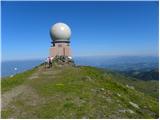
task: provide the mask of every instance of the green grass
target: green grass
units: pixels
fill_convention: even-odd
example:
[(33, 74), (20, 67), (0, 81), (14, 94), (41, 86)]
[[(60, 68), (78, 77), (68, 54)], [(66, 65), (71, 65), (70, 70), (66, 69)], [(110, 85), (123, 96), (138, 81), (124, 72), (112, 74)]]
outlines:
[(116, 78), (112, 80), (116, 81), (122, 83), (122, 84), (132, 86), (137, 90), (146, 94), (147, 95), (151, 96), (157, 99), (158, 101), (159, 95), (159, 81), (154, 80), (148, 81), (139, 80), (131, 77), (124, 76), (118, 73), (117, 73), (107, 70), (106, 73), (106, 75), (111, 77), (112, 78), (114, 74), (114, 78)]
[[(120, 81), (130, 81), (127, 77), (116, 75), (115, 73), (103, 71), (103, 70), (92, 67), (87, 67), (81, 66), (83, 67), (62, 67), (64, 68), (53, 67), (53, 69), (48, 70), (48, 74), (44, 74), (42, 71), (38, 78), (24, 83), (31, 87), (39, 97), (36, 100), (37, 104), (33, 106), (27, 103), (30, 101), (32, 102), (32, 99), (26, 100), (25, 96), (19, 96), (12, 102), (10, 107), (6, 108), (5, 111), (12, 110), (13, 106), (17, 109), (21, 111), (21, 113), (17, 113), (15, 109), (12, 113), (17, 118), (78, 118), (158, 118), (159, 111), (158, 104), (157, 100), (155, 98), (136, 89), (131, 89), (127, 87), (125, 83)], [(13, 116), (8, 113), (2, 112), (2, 117), (5, 116), (4, 118)], [(136, 108), (128, 102), (136, 104), (140, 108)], [(129, 110), (126, 112), (119, 112), (124, 110)], [(49, 72), (53, 72), (53, 74), (49, 74)], [(58, 74), (54, 74), (55, 71)], [(132, 113), (128, 111), (134, 111)]]
[(2, 78), (1, 84), (1, 88), (2, 92), (8, 91), (9, 90), (19, 85), (23, 84), (26, 79), (27, 81), (27, 77), (29, 77), (32, 73), (33, 75), (33, 71), (34, 72), (36, 68), (34, 68), (34, 69), (26, 71), (22, 73), (17, 74), (12, 77), (8, 77)]
[(8, 115), (9, 117), (12, 113), (13, 112), (12, 109), (7, 109), (9, 110), (2, 110), (1, 113), (1, 117), (4, 118), (8, 118)]

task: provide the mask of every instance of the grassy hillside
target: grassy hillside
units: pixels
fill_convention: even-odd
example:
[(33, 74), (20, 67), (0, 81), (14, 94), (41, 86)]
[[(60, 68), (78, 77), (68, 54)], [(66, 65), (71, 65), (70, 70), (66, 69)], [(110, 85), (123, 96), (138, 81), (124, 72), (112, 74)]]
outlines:
[(125, 76), (121, 74), (117, 73), (119, 72), (115, 72), (108, 70), (106, 70), (107, 74), (109, 74), (109, 73), (113, 75), (115, 75), (113, 76), (119, 79), (112, 79), (115, 81), (122, 83), (122, 84), (128, 86), (126, 87), (130, 87), (146, 94), (147, 95), (149, 95), (157, 99), (158, 101), (159, 95), (159, 81), (155, 80), (150, 80), (146, 81), (130, 77), (131, 76)]
[[(12, 78), (6, 78), (6, 80), (2, 80), (2, 118), (158, 118), (159, 111), (158, 106), (158, 100), (155, 98), (135, 88), (126, 85), (125, 81), (129, 81), (129, 78), (119, 75), (113, 72), (105, 71), (92, 67), (83, 67), (85, 66), (78, 67), (64, 66), (54, 67), (49, 69), (45, 69), (43, 65), (38, 67), (28, 73), (24, 73), (17, 75)], [(23, 82), (16, 82), (21, 80), (21, 78)], [(22, 77), (16, 77), (20, 75)]]

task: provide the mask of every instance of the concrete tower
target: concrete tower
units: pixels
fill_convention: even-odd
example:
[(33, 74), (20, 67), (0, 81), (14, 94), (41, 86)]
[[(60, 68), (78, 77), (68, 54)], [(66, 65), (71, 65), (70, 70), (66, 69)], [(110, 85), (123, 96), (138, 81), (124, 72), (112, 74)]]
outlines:
[(70, 42), (71, 30), (68, 25), (67, 25), (63, 23), (58, 23), (54, 24), (51, 28), (50, 33), (52, 40), (52, 45), (50, 49), (50, 57), (54, 57), (53, 58), (57, 55), (58, 56), (71, 56), (71, 52), (70, 45), (69, 46)]

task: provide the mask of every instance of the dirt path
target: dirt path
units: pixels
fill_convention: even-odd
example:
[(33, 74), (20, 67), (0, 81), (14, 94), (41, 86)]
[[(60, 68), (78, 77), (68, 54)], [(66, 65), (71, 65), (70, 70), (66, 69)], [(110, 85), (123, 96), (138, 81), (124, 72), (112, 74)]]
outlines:
[[(0, 103), (2, 103), (1, 106), (2, 109), (5, 109), (13, 99), (22, 94), (23, 95), (28, 95), (34, 92), (34, 94), (35, 96), (39, 96), (37, 95), (35, 95), (36, 94), (31, 87), (26, 84), (21, 84), (23, 85), (20, 85), (14, 88), (9, 91), (4, 92), (1, 97), (2, 102)], [(29, 75), (28, 80), (34, 80), (40, 77), (40, 75), (44, 74), (44, 75), (46, 74), (52, 76), (52, 78), (53, 78), (55, 74), (59, 73), (61, 71), (57, 70), (58, 71), (53, 70), (53, 68), (49, 69), (45, 69), (44, 66), (40, 66), (39, 68), (38, 66), (38, 70), (30, 76)], [(37, 99), (39, 98), (37, 97), (36, 97)]]
[(11, 90), (6, 92), (3, 94), (2, 94), (1, 98), (2, 96), (2, 101), (1, 108), (5, 108), (12, 100), (12, 99), (22, 93), (28, 89), (29, 88), (25, 85), (22, 85), (18, 86), (15, 88)]
[[(20, 85), (8, 91), (4, 92), (1, 96), (1, 98), (2, 102), (0, 103), (2, 103), (1, 106), (2, 109), (6, 108), (9, 103), (16, 97), (21, 94), (25, 94), (29, 92), (31, 92), (31, 88), (27, 85), (25, 84), (21, 84), (23, 85)], [(43, 72), (43, 67), (39, 67), (38, 70), (29, 77), (28, 76), (28, 80), (33, 80), (37, 78), (38, 78), (40, 73)]]

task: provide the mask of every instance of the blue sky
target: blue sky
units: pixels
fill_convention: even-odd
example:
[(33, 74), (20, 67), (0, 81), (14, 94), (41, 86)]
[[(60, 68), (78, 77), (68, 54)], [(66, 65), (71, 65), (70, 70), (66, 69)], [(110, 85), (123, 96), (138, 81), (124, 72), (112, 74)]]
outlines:
[(102, 2), (39, 2), (35, 2), (31, 1), (29, 2), (2, 2), (2, 42), (2, 60), (28, 59), (43, 58), (48, 56), (51, 39), (49, 34), (49, 30), (54, 23), (59, 22), (64, 22), (70, 26), (72, 31), (71, 41), (71, 45), (73, 56), (99, 56), (97, 55), (114, 56), (128, 55), (130, 56), (134, 55), (141, 56), (153, 56), (158, 55), (158, 2)]

